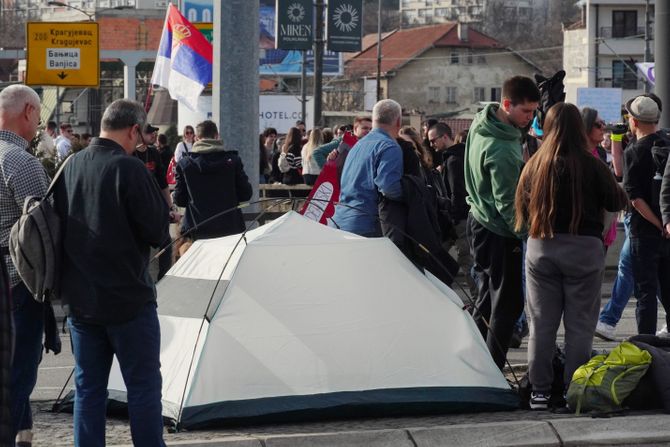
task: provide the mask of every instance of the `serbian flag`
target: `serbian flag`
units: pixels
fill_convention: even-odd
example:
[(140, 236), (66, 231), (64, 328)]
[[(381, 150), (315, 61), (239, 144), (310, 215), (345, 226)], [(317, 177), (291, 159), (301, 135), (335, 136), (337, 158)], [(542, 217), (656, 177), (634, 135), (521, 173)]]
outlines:
[(213, 49), (211, 44), (198, 29), (193, 26), (179, 11), (171, 2), (168, 9), (153, 73), (151, 83), (167, 88), (172, 99), (180, 101), (192, 110), (196, 110), (198, 98), (203, 90), (212, 80)]
[(340, 190), (340, 178), (345, 158), (349, 151), (357, 143), (357, 138), (348, 131), (344, 136), (338, 147), (338, 156), (335, 160), (330, 160), (325, 164), (310, 193), (309, 196), (300, 212), (306, 217), (323, 224), (327, 226), (327, 220), (334, 215), (335, 207), (335, 203), (339, 200)]

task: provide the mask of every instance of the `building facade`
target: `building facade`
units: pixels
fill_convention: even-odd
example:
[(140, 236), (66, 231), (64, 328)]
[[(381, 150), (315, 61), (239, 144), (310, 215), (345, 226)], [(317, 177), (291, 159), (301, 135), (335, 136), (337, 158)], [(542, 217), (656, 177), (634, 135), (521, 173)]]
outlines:
[[(634, 63), (644, 61), (646, 46), (649, 50), (649, 62), (653, 61), (654, 47), (653, 37), (655, 24), (651, 23), (646, 27), (646, 0), (586, 0), (582, 4), (582, 21), (564, 29), (563, 65), (566, 72), (566, 101), (575, 102), (577, 98), (577, 88), (584, 87), (621, 88), (623, 93), (623, 102), (644, 92), (644, 77), (638, 71)], [(650, 0), (649, 12), (650, 22), (654, 20), (654, 0)], [(644, 37), (648, 30), (648, 39)]]
[(507, 22), (516, 23), (534, 20), (546, 21), (549, 8), (549, 0), (400, 0), (401, 27), (408, 27), (457, 21), (478, 25), (482, 29), (486, 29), (489, 21), (502, 19)]
[[(471, 117), (488, 102), (500, 100), (501, 87), (504, 80), (514, 75), (531, 76), (540, 69), (512, 50), (504, 47), (497, 41), (467, 26), (451, 22), (443, 24), (398, 30), (385, 36), (382, 42), (381, 84), (383, 97), (397, 100), (406, 112), (422, 114), (427, 117), (445, 118), (450, 117)], [(352, 104), (331, 105), (331, 110), (371, 110), (376, 100), (376, 62), (377, 45), (374, 43), (352, 58), (345, 64), (345, 72), (349, 80), (345, 90), (349, 92)], [(336, 91), (328, 93), (334, 96)]]

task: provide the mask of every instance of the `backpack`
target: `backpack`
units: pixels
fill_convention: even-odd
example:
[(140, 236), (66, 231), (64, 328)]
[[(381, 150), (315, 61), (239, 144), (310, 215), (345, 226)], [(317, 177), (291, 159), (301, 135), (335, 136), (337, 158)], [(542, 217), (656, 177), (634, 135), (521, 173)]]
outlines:
[(622, 409), (623, 401), (634, 391), (641, 379), (647, 371), (652, 361), (651, 354), (626, 341), (620, 344), (608, 355), (603, 354), (595, 356), (588, 362), (577, 369), (573, 375), (567, 394), (567, 400), (570, 408), (575, 409), (577, 416), (583, 410), (587, 411), (610, 412)]
[(62, 253), (61, 228), (60, 218), (49, 199), (53, 194), (55, 185), (70, 157), (68, 157), (62, 164), (42, 198), (34, 196), (26, 197), (23, 208), (22, 214), (12, 227), (9, 238), (9, 254), (23, 282), (33, 295), (36, 301), (41, 302), (49, 301), (52, 295), (57, 296), (60, 279), (59, 267)]

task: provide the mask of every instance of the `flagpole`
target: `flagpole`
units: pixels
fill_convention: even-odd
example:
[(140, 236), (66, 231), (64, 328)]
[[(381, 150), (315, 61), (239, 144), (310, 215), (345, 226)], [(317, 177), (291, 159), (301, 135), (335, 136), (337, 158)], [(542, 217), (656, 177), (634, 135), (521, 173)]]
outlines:
[(302, 50), (301, 76), (301, 119), (307, 123), (306, 116), (306, 93), (307, 89), (306, 82), (306, 63), (307, 59), (306, 55), (308, 50)]

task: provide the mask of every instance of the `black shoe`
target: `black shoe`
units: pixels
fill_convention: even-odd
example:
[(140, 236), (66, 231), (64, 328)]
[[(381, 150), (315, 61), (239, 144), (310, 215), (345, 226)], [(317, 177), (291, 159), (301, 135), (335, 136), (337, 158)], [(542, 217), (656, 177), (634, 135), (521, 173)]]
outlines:
[(530, 398), (529, 405), (532, 410), (547, 410), (549, 406), (549, 402), (551, 397), (550, 393), (532, 392)]

